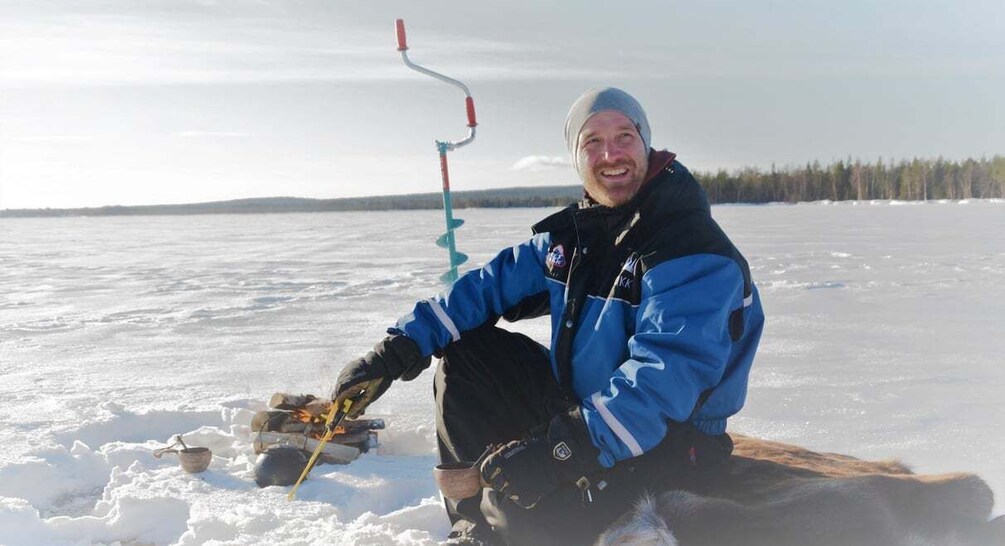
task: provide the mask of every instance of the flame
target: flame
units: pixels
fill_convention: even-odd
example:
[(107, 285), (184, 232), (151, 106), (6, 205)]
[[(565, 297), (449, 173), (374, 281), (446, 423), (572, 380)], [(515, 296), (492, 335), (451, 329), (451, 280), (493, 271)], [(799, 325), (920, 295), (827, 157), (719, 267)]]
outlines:
[[(308, 434), (316, 439), (320, 439), (324, 434), (324, 426), (328, 416), (327, 412), (321, 413), (314, 413), (304, 408), (298, 408), (292, 411), (292, 416), (299, 421), (311, 424), (312, 431)], [(345, 434), (346, 431), (343, 425), (337, 425), (334, 430), (334, 435)], [(330, 405), (327, 411), (332, 411)]]
[(299, 421), (307, 423), (324, 423), (326, 418), (326, 414), (315, 414), (303, 408), (298, 408), (293, 411), (293, 416)]

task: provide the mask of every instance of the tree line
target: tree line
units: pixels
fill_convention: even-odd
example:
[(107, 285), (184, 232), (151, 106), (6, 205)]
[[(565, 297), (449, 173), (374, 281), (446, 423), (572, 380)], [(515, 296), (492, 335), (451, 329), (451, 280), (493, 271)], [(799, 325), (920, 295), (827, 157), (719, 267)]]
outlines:
[[(771, 168), (767, 170), (749, 167), (736, 172), (721, 170), (710, 172), (695, 171), (695, 176), (706, 191), (711, 203), (750, 203), (859, 200), (918, 200), (992, 198), (1005, 198), (1005, 156), (996, 155), (990, 159), (966, 159), (961, 161), (921, 159), (868, 163), (857, 160), (839, 160), (825, 166), (816, 161), (801, 167)], [(313, 199), (290, 197), (256, 198), (204, 203), (172, 205), (123, 206), (69, 209), (17, 209), (0, 210), (0, 217), (63, 216), (167, 215), (402, 210), (431, 209), (442, 208), (442, 195), (438, 192), (420, 194), (329, 199)], [(545, 186), (451, 192), (454, 206), (460, 208), (560, 207), (579, 201), (583, 195), (582, 186)]]
[(990, 159), (985, 158), (954, 161), (941, 158), (904, 160), (897, 162), (878, 160), (873, 164), (856, 160), (838, 160), (824, 167), (817, 161), (798, 167), (764, 170), (749, 167), (733, 173), (722, 170), (711, 172), (695, 172), (696, 177), (705, 189), (711, 203), (748, 203), (861, 200), (925, 200), (987, 198), (1005, 198), (1005, 156), (996, 155)]

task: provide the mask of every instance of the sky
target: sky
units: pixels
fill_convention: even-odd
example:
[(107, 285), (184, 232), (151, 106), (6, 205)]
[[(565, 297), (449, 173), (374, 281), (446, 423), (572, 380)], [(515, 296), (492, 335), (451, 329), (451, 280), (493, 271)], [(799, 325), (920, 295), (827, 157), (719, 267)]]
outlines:
[(405, 19), (411, 60), (465, 82), (475, 98), (479, 124), (476, 141), (448, 156), (453, 190), (578, 183), (563, 138), (563, 122), (570, 104), (587, 88), (612, 84), (636, 95), (648, 113), (655, 147), (671, 149), (692, 171), (798, 165), (814, 160), (982, 157), (1005, 153), (1005, 4), (999, 0), (792, 0), (683, 2), (668, 0), (608, 2), (513, 0), (503, 3), (459, 1), (212, 0), (0, 0), (0, 209), (182, 203), (269, 196), (324, 198), (440, 191), (440, 175), (434, 140), (457, 140), (467, 133), (462, 92), (406, 68), (395, 48), (394, 19)]

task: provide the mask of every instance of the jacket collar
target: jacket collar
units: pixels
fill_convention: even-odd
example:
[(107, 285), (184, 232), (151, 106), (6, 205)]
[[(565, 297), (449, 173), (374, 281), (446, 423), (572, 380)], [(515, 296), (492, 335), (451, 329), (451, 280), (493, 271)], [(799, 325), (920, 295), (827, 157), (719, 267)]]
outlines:
[(644, 184), (649, 182), (661, 172), (672, 164), (676, 157), (675, 153), (664, 150), (651, 150), (648, 159), (649, 164), (646, 177)]
[(606, 207), (595, 203), (586, 196), (583, 200), (547, 217), (533, 226), (533, 233), (553, 232), (568, 228), (583, 221), (596, 219), (606, 225), (608, 229), (624, 224), (626, 220), (631, 219), (638, 213), (646, 220), (661, 219), (688, 210), (709, 210), (709, 206), (704, 192), (691, 176), (681, 177), (674, 176), (674, 171), (679, 170), (686, 173), (686, 169), (675, 160), (676, 156), (673, 152), (651, 150), (646, 180), (637, 195), (628, 202), (617, 207)]
[[(647, 185), (668, 166), (672, 163), (677, 154), (664, 150), (658, 150), (650, 149), (647, 172), (642, 185), (642, 189)], [(579, 203), (579, 208), (591, 208), (596, 206), (600, 206), (584, 188), (584, 194), (583, 198)]]

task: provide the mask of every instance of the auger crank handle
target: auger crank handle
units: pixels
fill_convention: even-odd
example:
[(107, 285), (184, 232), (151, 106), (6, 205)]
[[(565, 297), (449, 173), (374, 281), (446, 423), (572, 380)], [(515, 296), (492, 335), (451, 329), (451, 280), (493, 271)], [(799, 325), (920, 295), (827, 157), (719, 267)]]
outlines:
[(398, 46), (397, 51), (404, 51), (408, 49), (406, 42), (406, 35), (404, 23), (403, 19), (398, 18), (400, 19), (396, 19), (396, 35)]

